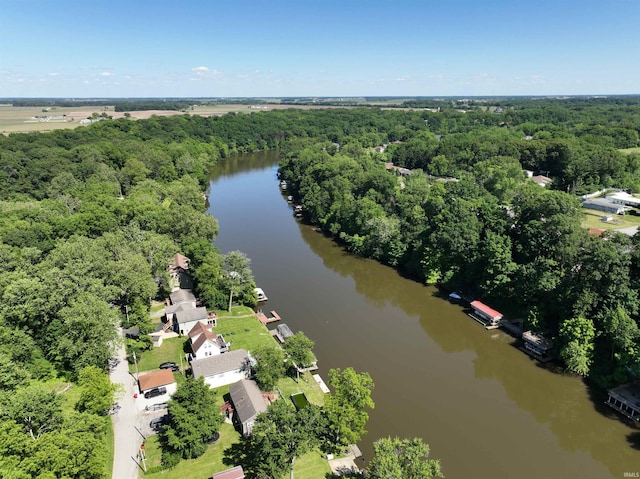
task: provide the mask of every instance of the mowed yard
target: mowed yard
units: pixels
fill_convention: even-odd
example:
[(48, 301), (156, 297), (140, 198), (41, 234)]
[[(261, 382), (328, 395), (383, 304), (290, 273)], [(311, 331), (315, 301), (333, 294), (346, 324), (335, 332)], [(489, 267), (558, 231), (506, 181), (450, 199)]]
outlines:
[[(161, 466), (161, 451), (157, 436), (150, 436), (145, 443), (147, 472), (141, 472), (139, 477), (155, 479), (182, 479), (186, 477), (210, 477), (213, 473), (222, 471), (234, 465), (225, 460), (225, 451), (241, 440), (240, 435), (229, 422), (224, 422), (220, 430), (220, 439), (209, 446), (204, 455), (196, 459), (181, 461), (175, 468), (163, 470)], [(214, 332), (224, 335), (226, 341), (231, 342), (231, 350), (243, 349), (253, 351), (262, 346), (278, 346), (277, 342), (269, 332), (266, 326), (259, 322), (249, 307), (234, 307), (231, 312), (217, 310), (218, 318)], [(142, 353), (138, 360), (139, 372), (157, 369), (162, 362), (172, 361), (181, 366), (185, 375), (189, 366), (185, 358), (187, 337), (164, 339), (162, 346)], [(280, 380), (276, 388), (284, 400), (290, 401), (290, 395), (299, 392), (304, 392), (310, 402), (320, 405), (324, 404), (324, 394), (308, 371), (297, 380), (289, 377)], [(294, 474), (298, 477), (313, 479), (326, 479), (331, 477), (331, 470), (328, 463), (319, 450), (315, 450), (295, 460)], [(216, 404), (220, 407), (229, 391), (229, 385), (216, 389), (217, 397)], [(178, 383), (184, 381), (184, 374), (175, 373)], [(130, 371), (135, 372), (135, 365), (130, 365)]]
[[(640, 216), (636, 216), (631, 214), (619, 215), (612, 214), (601, 211), (588, 209), (583, 209), (584, 215), (582, 226), (585, 228), (592, 228), (604, 230), (610, 230), (619, 229), (637, 226), (640, 226)], [(603, 217), (607, 216), (611, 217), (612, 221), (603, 221)]]

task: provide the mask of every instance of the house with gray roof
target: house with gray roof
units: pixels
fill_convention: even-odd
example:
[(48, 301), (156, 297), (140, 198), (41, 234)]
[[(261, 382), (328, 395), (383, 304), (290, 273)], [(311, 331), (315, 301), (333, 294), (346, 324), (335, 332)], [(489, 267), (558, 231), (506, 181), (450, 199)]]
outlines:
[(215, 314), (209, 315), (205, 307), (199, 307), (195, 308), (189, 308), (176, 311), (175, 314), (174, 327), (175, 331), (181, 335), (188, 335), (192, 328), (199, 322), (206, 324), (215, 325), (216, 319)]
[(245, 437), (250, 435), (256, 418), (258, 414), (267, 410), (267, 405), (257, 385), (254, 380), (243, 379), (231, 385), (229, 391), (234, 410), (233, 420), (234, 424), (238, 426)]
[(249, 379), (251, 372), (251, 366), (256, 362), (247, 351), (243, 349), (238, 349), (224, 354), (191, 360), (191, 367), (194, 378), (203, 377), (205, 382), (212, 388), (216, 388), (222, 386), (232, 384), (243, 379)]
[(616, 214), (620, 214), (630, 209), (628, 206), (616, 203), (607, 199), (599, 198), (590, 198), (584, 200), (581, 207)]

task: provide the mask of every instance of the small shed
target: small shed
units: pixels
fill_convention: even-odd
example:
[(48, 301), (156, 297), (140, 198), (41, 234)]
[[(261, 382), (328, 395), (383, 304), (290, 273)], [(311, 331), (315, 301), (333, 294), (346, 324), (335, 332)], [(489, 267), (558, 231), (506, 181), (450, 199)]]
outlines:
[(244, 479), (245, 475), (242, 466), (235, 466), (235, 467), (216, 473), (211, 476), (211, 479)]

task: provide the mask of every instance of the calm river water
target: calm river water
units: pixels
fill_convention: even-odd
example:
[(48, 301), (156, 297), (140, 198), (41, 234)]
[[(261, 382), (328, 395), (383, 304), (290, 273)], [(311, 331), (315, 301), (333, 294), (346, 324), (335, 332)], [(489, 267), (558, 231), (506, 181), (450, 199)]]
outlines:
[(301, 330), (314, 341), (321, 374), (326, 380), (328, 369), (349, 367), (370, 373), (375, 383), (373, 398), (377, 406), (371, 411), (366, 434), (360, 445), (366, 458), (372, 455), (371, 443), (381, 436), (421, 437), (431, 446), (431, 457), (440, 458), (446, 478), (513, 478), (532, 479), (555, 478), (624, 478), (626, 473), (640, 473), (639, 431), (625, 424), (602, 405), (603, 398), (589, 390), (579, 379), (549, 372), (513, 346), (513, 338), (499, 331), (488, 331), (463, 313), (460, 308), (437, 297), (437, 290), (404, 278), (391, 268), (353, 256), (314, 229), (298, 222), (280, 191), (276, 177), (278, 157), (276, 151), (225, 159), (212, 173), (209, 212), (219, 220), (220, 232), (216, 245), (224, 252), (239, 249), (250, 256), (256, 281), (269, 297), (268, 309), (277, 311), (294, 332)]

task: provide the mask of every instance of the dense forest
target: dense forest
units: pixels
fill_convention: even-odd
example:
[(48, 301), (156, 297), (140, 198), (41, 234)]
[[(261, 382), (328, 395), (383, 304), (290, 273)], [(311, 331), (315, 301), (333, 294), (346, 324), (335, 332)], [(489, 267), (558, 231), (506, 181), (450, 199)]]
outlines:
[[(213, 246), (218, 223), (204, 212), (209, 168), (233, 153), (279, 148), (282, 152), (281, 173), (303, 206), (305, 216), (355, 252), (397, 267), (418, 278), (484, 298), (535, 328), (558, 337), (558, 353), (569, 370), (592, 378), (603, 387), (624, 382), (638, 373), (639, 339), (640, 239), (615, 233), (594, 237), (581, 227), (580, 194), (610, 186), (640, 192), (640, 154), (619, 150), (639, 147), (640, 99), (627, 96), (619, 100), (546, 101), (521, 100), (496, 108), (424, 110), (363, 108), (301, 111), (296, 109), (208, 117), (188, 116), (98, 122), (82, 129), (0, 136), (0, 253), (3, 259), (0, 280), (0, 355), (5, 361), (0, 377), (0, 478), (72, 477), (101, 478), (107, 469), (106, 458), (96, 452), (107, 439), (109, 405), (94, 398), (96, 389), (112, 399), (114, 393), (104, 381), (117, 341), (116, 325), (149, 327), (149, 299), (164, 297), (167, 281), (166, 261), (178, 251), (191, 257), (197, 295), (211, 308), (225, 308), (232, 285), (224, 279), (225, 259)], [(542, 172), (554, 180), (550, 190), (526, 181), (522, 169)], [(251, 284), (234, 293), (237, 302), (255, 305)], [(414, 171), (402, 177), (384, 167), (387, 161)]]

